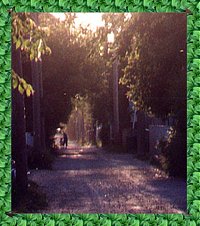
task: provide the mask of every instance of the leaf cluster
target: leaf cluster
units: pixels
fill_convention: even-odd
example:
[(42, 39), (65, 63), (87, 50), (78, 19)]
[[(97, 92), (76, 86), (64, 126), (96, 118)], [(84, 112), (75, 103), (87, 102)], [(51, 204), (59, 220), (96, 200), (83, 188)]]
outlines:
[[(12, 16), (12, 42), (15, 46), (16, 50), (20, 49), (21, 53), (26, 57), (26, 60), (31, 60), (29, 61), (35, 60), (35, 62), (42, 59), (41, 58), (42, 54), (51, 54), (51, 49), (47, 46), (46, 41), (47, 33), (46, 29), (39, 27), (31, 17), (31, 13), (14, 13)], [(18, 88), (18, 90), (21, 94), (25, 93), (28, 97), (34, 94), (34, 91), (31, 85), (26, 82), (22, 75), (18, 75), (13, 69), (12, 72), (12, 85), (14, 89)]]
[(171, 14), (154, 15), (140, 14), (135, 14), (124, 24), (119, 41), (119, 54), (121, 58), (121, 73), (120, 84), (127, 86), (127, 95), (137, 108), (156, 115), (158, 116), (165, 117), (170, 114), (177, 114), (181, 106), (186, 104), (186, 27), (185, 29), (186, 19), (184, 15), (180, 16)]
[(46, 43), (45, 39), (46, 39), (48, 33), (46, 28), (42, 28), (36, 24), (36, 22), (31, 18), (31, 14), (29, 13), (16, 13), (18, 14), (13, 14), (12, 19), (12, 40), (16, 47), (16, 49), (20, 48), (21, 50), (25, 52), (26, 56), (28, 56), (31, 60), (35, 60), (36, 62), (41, 59), (42, 54), (50, 54), (51, 52), (50, 48), (46, 45)]
[[(106, 113), (110, 107), (109, 78), (110, 77), (108, 72), (111, 68), (107, 71), (107, 64), (109, 56), (104, 54), (107, 38), (106, 28), (101, 27), (96, 30), (96, 32), (92, 31), (89, 27), (75, 26), (75, 21), (76, 15), (68, 13), (65, 21), (60, 21), (51, 15), (47, 14), (40, 18), (41, 26), (46, 27), (48, 26), (50, 34), (47, 38), (47, 45), (52, 49), (52, 54), (43, 60), (43, 73), (44, 95), (44, 100), (46, 120), (52, 122), (52, 127), (57, 125), (60, 120), (66, 121), (72, 109), (71, 97), (74, 97), (77, 93), (81, 96), (89, 96), (91, 97), (89, 101), (93, 109), (93, 117), (101, 121), (104, 115), (108, 115)], [(59, 119), (56, 114), (60, 115)]]
[(34, 94), (34, 91), (31, 85), (26, 82), (25, 79), (24, 79), (18, 75), (18, 74), (13, 71), (15, 70), (12, 70), (12, 80), (13, 88), (16, 89), (16, 87), (21, 94), (27, 93), (26, 94), (28, 97)]

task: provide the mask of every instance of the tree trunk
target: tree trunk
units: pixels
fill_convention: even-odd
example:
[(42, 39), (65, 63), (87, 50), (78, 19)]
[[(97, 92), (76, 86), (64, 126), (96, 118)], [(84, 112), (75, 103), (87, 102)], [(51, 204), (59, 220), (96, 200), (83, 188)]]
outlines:
[(40, 77), (41, 76), (39, 66), (39, 64), (40, 63), (32, 61), (34, 62), (31, 62), (32, 74), (33, 88), (35, 91), (33, 98), (33, 126), (34, 144), (34, 158), (40, 165), (42, 154), (42, 133), (41, 109), (41, 86), (40, 88), (41, 84)]
[[(24, 99), (24, 97), (17, 89), (15, 90), (12, 89), (12, 158), (15, 160), (16, 164), (16, 176), (17, 192), (20, 194), (24, 194), (27, 190), (27, 185), (28, 181), (27, 176), (27, 152), (26, 148), (25, 131), (26, 130), (25, 123)], [(12, 49), (12, 69), (14, 69), (14, 71), (20, 75), (22, 75), (22, 68), (20, 52), (15, 50), (15, 46)]]
[[(34, 145), (34, 158), (35, 160), (39, 165), (42, 164), (42, 157), (45, 151), (45, 141), (44, 120), (44, 113), (42, 110), (43, 87), (42, 82), (42, 63), (41, 61), (35, 62), (34, 59), (31, 63), (32, 78), (32, 82), (33, 88), (35, 92), (33, 96), (33, 125)], [(38, 13), (31, 14), (37, 26), (39, 23)]]

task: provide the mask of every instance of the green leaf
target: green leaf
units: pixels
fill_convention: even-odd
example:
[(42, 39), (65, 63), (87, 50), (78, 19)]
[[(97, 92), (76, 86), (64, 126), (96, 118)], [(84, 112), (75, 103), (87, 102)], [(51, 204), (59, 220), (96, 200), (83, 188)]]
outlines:
[(125, 1), (121, 0), (115, 0), (115, 5), (118, 7), (122, 7), (124, 5)]
[(51, 49), (48, 47), (46, 47), (46, 54), (50, 55), (51, 53)]
[[(197, 182), (195, 183), (200, 183), (200, 173), (198, 172), (194, 172), (192, 176), (192, 179), (194, 183)], [(200, 203), (200, 200), (199, 201)], [(200, 207), (200, 206), (199, 205), (199, 207)]]
[(18, 90), (22, 95), (24, 93), (24, 89), (21, 84), (19, 84), (18, 89)]
[[(0, 140), (4, 140), (5, 138), (5, 134), (1, 133), (0, 136)], [(4, 107), (4, 109), (5, 109), (5, 108)]]
[(144, 4), (142, 4), (146, 7), (150, 7), (152, 5), (152, 1), (150, 0), (144, 0)]
[(16, 225), (21, 226), (26, 226), (27, 224), (26, 225), (26, 220), (22, 220), (22, 219), (16, 223), (18, 224)]
[(34, 59), (34, 55), (33, 51), (30, 55), (30, 60), (32, 61)]
[(31, 40), (25, 40), (24, 42), (24, 46), (27, 48), (29, 48), (31, 44), (30, 41)]
[(21, 83), (24, 89), (26, 90), (28, 85), (26, 81), (23, 79), (21, 79)]
[(50, 220), (49, 222), (44, 225), (48, 226), (55, 226), (55, 221), (54, 220)]
[(0, 197), (4, 197), (5, 195), (6, 191), (2, 189), (0, 189)]
[(21, 81), (21, 82), (24, 89), (27, 89), (28, 84), (27, 83), (23, 78)]
[(21, 43), (20, 39), (18, 39), (16, 43), (16, 49), (18, 49), (20, 47)]
[(83, 220), (76, 220), (76, 222), (72, 225), (77, 226), (83, 226)]
[(4, 55), (5, 53), (5, 49), (1, 48), (0, 51), (0, 55)]
[(79, 5), (83, 5), (84, 4), (84, 0), (77, 0), (77, 2)]
[(31, 0), (31, 6), (36, 7), (38, 3), (38, 1), (36, 0)]
[(12, 84), (14, 89), (17, 88), (18, 84), (18, 80), (16, 76), (14, 78), (13, 76)]
[(98, 219), (98, 215), (96, 214), (83, 214), (82, 217), (83, 220), (91, 221), (96, 220)]
[(159, 221), (159, 225), (162, 226), (167, 226), (168, 225), (168, 221), (166, 219), (162, 219), (160, 223)]
[(34, 58), (35, 56), (35, 53), (34, 48), (31, 48), (30, 57), (31, 62)]
[(65, 0), (59, 0), (59, 6), (64, 7), (66, 2)]
[(3, 4), (5, 5), (9, 4), (9, 0), (2, 0)]
[(5, 82), (5, 76), (4, 78), (1, 74), (0, 79), (0, 84), (4, 84)]
[(197, 5), (197, 7), (200, 11), (200, 1)]
[(26, 94), (29, 98), (31, 94), (31, 92), (30, 88), (27, 88), (26, 90)]
[[(0, 108), (0, 112), (4, 112), (6, 107), (4, 103), (3, 105), (1, 102)], [(0, 134), (0, 136), (1, 136), (1, 135)], [(1, 139), (1, 138), (0, 137), (0, 139)]]
[(196, 225), (195, 221), (189, 221), (189, 222), (188, 226), (196, 226)]
[(6, 164), (4, 160), (3, 162), (1, 159), (0, 164), (0, 168), (4, 168)]
[(181, 4), (179, 0), (172, 0), (172, 6), (177, 8), (180, 7)]
[(196, 49), (195, 51), (195, 55), (198, 56), (200, 56), (200, 49)]
[[(106, 219), (100, 219), (100, 225), (103, 226), (111, 226), (111, 220), (104, 218)], [(131, 225), (130, 224), (130, 226), (131, 226)]]
[(1, 19), (0, 20), (0, 27), (4, 27), (5, 25), (5, 21)]

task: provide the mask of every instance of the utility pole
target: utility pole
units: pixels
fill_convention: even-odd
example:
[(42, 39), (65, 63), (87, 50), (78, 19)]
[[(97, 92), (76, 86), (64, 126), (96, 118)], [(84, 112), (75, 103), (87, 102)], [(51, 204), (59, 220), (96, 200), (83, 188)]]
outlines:
[(84, 126), (85, 122), (84, 124), (84, 118), (83, 107), (81, 107), (81, 129), (82, 139), (81, 137), (82, 142), (81, 140), (82, 145), (84, 145), (85, 137), (85, 124)]
[(116, 56), (113, 63), (113, 132), (114, 144), (119, 143), (119, 109), (118, 92), (118, 69), (119, 61), (117, 56)]
[(115, 46), (113, 45), (115, 37), (115, 34), (112, 32), (107, 35), (108, 44), (112, 44), (112, 47), (110, 51), (107, 44), (106, 49), (108, 54), (108, 50), (112, 54), (113, 54), (114, 61), (113, 62), (113, 74), (112, 78), (113, 88), (113, 119), (112, 132), (114, 144), (118, 144), (120, 140), (119, 127), (119, 109), (118, 92), (118, 69), (119, 61), (116, 50)]

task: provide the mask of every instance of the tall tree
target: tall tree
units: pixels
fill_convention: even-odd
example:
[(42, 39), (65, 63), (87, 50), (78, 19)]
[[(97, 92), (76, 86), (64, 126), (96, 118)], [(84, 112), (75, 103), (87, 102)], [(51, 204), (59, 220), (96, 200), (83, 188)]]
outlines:
[(154, 116), (165, 118), (171, 116), (176, 119), (176, 123), (175, 127), (176, 133), (167, 149), (166, 154), (172, 174), (186, 176), (186, 142), (187, 138), (186, 133), (186, 51), (186, 14), (177, 14), (167, 13), (165, 14), (133, 14), (124, 25), (119, 40), (119, 54), (121, 57), (121, 83), (127, 87), (127, 96), (133, 103), (136, 108)]
[[(25, 138), (25, 129), (26, 125), (25, 122), (24, 101), (24, 96), (19, 93), (18, 90), (13, 89), (12, 92), (12, 157), (16, 162), (16, 176), (17, 192), (20, 194), (24, 194), (22, 193), (26, 192), (27, 186), (27, 154)], [(12, 67), (17, 73), (22, 74), (21, 55), (19, 49), (17, 52), (13, 47), (12, 49)]]
[(176, 115), (178, 118), (180, 109), (185, 109), (186, 103), (186, 17), (184, 14), (180, 15), (176, 14), (137, 14), (132, 16), (124, 28), (121, 37), (121, 47), (120, 51), (123, 66), (121, 83), (125, 85), (128, 90), (127, 95), (134, 103), (137, 108), (155, 114), (156, 116), (165, 117), (169, 115)]
[(43, 79), (44, 87), (44, 100), (46, 120), (48, 122), (52, 122), (47, 124), (49, 133), (58, 126), (60, 121), (66, 122), (72, 109), (71, 98), (78, 94), (82, 96), (87, 95), (91, 97), (90, 101), (93, 108), (93, 115), (96, 120), (102, 121), (109, 117), (110, 100), (109, 93), (109, 74), (105, 72), (106, 61), (108, 60), (103, 53), (104, 49), (104, 45), (107, 40), (107, 36), (104, 28), (97, 28), (96, 33), (89, 28), (86, 28), (81, 26), (77, 27), (75, 24), (75, 14), (66, 14), (66, 21), (60, 21), (51, 15), (47, 14), (41, 18), (41, 23), (43, 27), (49, 26), (50, 30), (50, 34), (47, 40), (47, 45), (51, 47), (52, 53), (50, 57), (44, 60), (43, 68), (44, 80)]
[(12, 16), (12, 87), (13, 85), (12, 94), (12, 155), (16, 162), (16, 175), (18, 192), (22, 194), (27, 190), (27, 154), (25, 138), (26, 126), (25, 116), (25, 112), (24, 95), (28, 96), (35, 94), (31, 84), (28, 84), (24, 78), (23, 75), (22, 65), (23, 57), (27, 57), (30, 61), (33, 60), (37, 61), (40, 60), (42, 54), (49, 52), (49, 48), (45, 44), (45, 40), (46, 33), (36, 25), (34, 21), (31, 17), (30, 13), (14, 13)]

